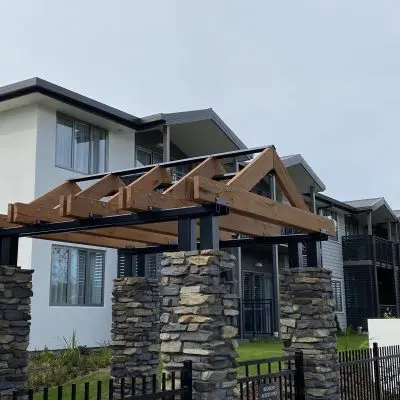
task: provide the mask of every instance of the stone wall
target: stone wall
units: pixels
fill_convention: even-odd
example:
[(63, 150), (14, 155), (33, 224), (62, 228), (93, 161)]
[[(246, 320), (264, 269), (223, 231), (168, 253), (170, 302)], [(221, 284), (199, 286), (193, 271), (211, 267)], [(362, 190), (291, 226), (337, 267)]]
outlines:
[(161, 316), (161, 351), (164, 370), (168, 372), (181, 369), (183, 361), (191, 360), (193, 364), (193, 399), (197, 400), (220, 399), (233, 399), (236, 382), (236, 374), (235, 361), (236, 355), (234, 338), (237, 334), (237, 297), (235, 283), (232, 278), (235, 265), (235, 257), (227, 253), (213, 250), (165, 253), (162, 268), (161, 290), (163, 297), (163, 312)]
[(302, 351), (304, 355), (305, 389), (305, 399), (339, 400), (339, 376), (337, 352), (335, 316), (332, 297), (331, 273), (328, 269), (314, 268), (299, 268), (297, 269), (289, 269), (280, 271), (281, 309), (281, 338), (284, 342), (286, 355), (293, 355), (297, 351)]
[[(112, 341), (111, 345), (113, 352), (111, 367), (111, 376), (116, 379), (115, 383), (117, 387), (119, 378), (150, 376), (156, 374), (158, 369), (160, 344), (159, 310), (160, 306), (159, 286), (156, 279), (140, 277), (126, 277), (114, 279), (112, 314)], [(138, 393), (143, 389), (139, 386)], [(151, 384), (151, 379), (149, 379), (149, 387)], [(142, 381), (138, 380), (138, 386)]]
[(0, 266), (0, 391), (1, 399), (11, 399), (11, 393), (15, 390), (20, 390), (26, 387), (26, 383), (28, 378), (28, 355), (27, 351), (29, 340), (31, 312), (32, 280), (32, 270), (25, 270), (15, 266)]

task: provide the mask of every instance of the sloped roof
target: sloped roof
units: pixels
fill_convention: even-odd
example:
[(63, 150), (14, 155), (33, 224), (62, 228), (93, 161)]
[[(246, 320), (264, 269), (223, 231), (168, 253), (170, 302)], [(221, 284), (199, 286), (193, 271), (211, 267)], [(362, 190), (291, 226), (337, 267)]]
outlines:
[(362, 208), (367, 207), (372, 208), (380, 203), (382, 203), (383, 197), (376, 197), (378, 198), (363, 199), (347, 201), (345, 201), (345, 203), (357, 208)]
[(301, 165), (312, 178), (315, 181), (318, 186), (317, 191), (324, 191), (326, 188), (325, 184), (322, 181), (311, 167), (305, 160), (302, 156), (301, 154), (295, 154), (293, 155), (289, 155), (281, 157), (281, 159), (286, 168), (293, 167), (291, 166), (297, 165)]

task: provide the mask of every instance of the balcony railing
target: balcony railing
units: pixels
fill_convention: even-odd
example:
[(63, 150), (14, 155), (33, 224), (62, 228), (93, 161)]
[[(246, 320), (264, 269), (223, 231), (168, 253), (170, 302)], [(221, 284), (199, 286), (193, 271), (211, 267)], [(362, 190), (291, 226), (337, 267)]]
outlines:
[(343, 254), (343, 261), (359, 261), (368, 260), (372, 261), (374, 257), (374, 249), (375, 253), (376, 261), (388, 265), (397, 265), (399, 261), (399, 246), (393, 242), (371, 235), (361, 235), (357, 236), (345, 236), (342, 238)]

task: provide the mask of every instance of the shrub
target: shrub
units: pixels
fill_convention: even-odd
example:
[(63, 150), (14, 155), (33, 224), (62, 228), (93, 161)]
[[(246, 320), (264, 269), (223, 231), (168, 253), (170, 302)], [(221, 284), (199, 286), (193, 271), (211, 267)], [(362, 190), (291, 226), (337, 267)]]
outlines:
[(98, 349), (91, 351), (85, 346), (79, 346), (75, 331), (70, 338), (61, 338), (62, 350), (55, 352), (49, 351), (46, 347), (43, 352), (37, 353), (30, 359), (29, 370), (29, 378), (28, 382), (29, 386), (36, 391), (43, 387), (49, 387), (61, 385), (72, 379), (109, 366), (111, 361), (112, 352), (107, 343), (102, 343)]

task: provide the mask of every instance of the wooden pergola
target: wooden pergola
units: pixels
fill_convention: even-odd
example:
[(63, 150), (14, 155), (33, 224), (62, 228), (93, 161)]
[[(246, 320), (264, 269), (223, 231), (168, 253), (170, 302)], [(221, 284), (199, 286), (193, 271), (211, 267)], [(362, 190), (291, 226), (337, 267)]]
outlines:
[[(7, 215), (0, 215), (0, 236), (2, 253), (5, 254), (9, 241), (24, 236), (57, 241), (122, 249), (155, 246), (179, 245), (180, 240), (189, 243), (183, 236), (194, 235), (194, 240), (199, 239), (207, 215), (209, 221), (218, 221), (207, 227), (207, 237), (217, 232), (218, 240), (228, 241), (240, 234), (255, 238), (271, 238), (281, 236), (281, 226), (290, 227), (306, 234), (318, 234), (314, 238), (334, 234), (334, 226), (332, 221), (310, 212), (273, 146), (269, 146), (182, 160), (68, 180), (29, 203), (9, 203)], [(267, 175), (274, 176), (283, 194), (291, 204), (284, 204), (250, 191)], [(189, 172), (177, 181), (173, 181), (171, 168), (184, 164)], [(222, 161), (230, 159), (241, 165), (235, 172), (226, 172)], [(257, 154), (253, 159), (250, 154)]]

